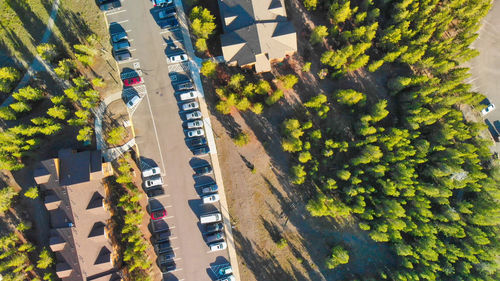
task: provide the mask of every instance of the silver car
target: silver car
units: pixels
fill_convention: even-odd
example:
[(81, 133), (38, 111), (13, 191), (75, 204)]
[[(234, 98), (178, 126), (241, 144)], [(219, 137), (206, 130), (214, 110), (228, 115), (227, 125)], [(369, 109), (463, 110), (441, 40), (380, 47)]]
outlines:
[(203, 126), (203, 122), (200, 120), (195, 120), (197, 121), (189, 122), (187, 124), (187, 128), (189, 129), (202, 128)]
[(214, 203), (218, 201), (219, 201), (220, 198), (218, 194), (213, 194), (211, 195), (203, 196), (202, 199), (203, 203), (206, 204), (210, 203)]
[(160, 175), (157, 177), (151, 178), (147, 180), (144, 181), (144, 184), (146, 188), (148, 188), (159, 185), (163, 185), (163, 180)]
[(215, 242), (217, 243), (213, 243), (209, 244), (209, 247), (211, 251), (217, 251), (226, 249), (227, 245), (226, 242)]
[(182, 105), (182, 109), (186, 111), (189, 110), (198, 109), (199, 107), (199, 106), (198, 102), (194, 101), (195, 102), (186, 103)]
[(193, 111), (195, 112), (187, 113), (186, 115), (186, 119), (189, 120), (201, 119), (202, 117), (202, 115), (200, 111)]
[(191, 130), (187, 132), (187, 135), (189, 138), (196, 137), (204, 136), (204, 130), (202, 129), (197, 129), (195, 130)]
[(217, 232), (215, 233), (210, 235), (206, 237), (207, 244), (208, 243), (210, 243), (225, 239), (224, 238), (224, 236), (223, 232)]
[(142, 171), (142, 177), (145, 178), (157, 175), (161, 174), (160, 173), (160, 169), (158, 167), (154, 167), (152, 168), (146, 169)]

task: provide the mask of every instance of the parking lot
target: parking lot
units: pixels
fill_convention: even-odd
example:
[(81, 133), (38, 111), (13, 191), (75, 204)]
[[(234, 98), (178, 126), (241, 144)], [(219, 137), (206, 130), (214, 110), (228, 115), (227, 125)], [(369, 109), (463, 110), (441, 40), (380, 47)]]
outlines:
[[(199, 215), (216, 213), (219, 207), (217, 202), (203, 204), (201, 196), (215, 193), (215, 190), (202, 195), (202, 189), (211, 186), (214, 181), (211, 169), (210, 155), (199, 149), (199, 155), (194, 155), (190, 149), (191, 139), (187, 138), (187, 134), (196, 134), (199, 129), (203, 135), (203, 126), (198, 123), (188, 124), (188, 115), (197, 112), (196, 108), (192, 109), (183, 108), (183, 104), (197, 102), (196, 99), (182, 101), (177, 89), (190, 80), (188, 62), (174, 62), (168, 58), (185, 53), (180, 27), (162, 29), (159, 21), (161, 9), (146, 0), (138, 1), (123, 0), (121, 7), (105, 12), (111, 35), (125, 32), (130, 45), (127, 49), (131, 57), (118, 62), (123, 79), (140, 76), (141, 80), (138, 84), (125, 88), (123, 92), (124, 103), (129, 103), (129, 112), (132, 118), (143, 171), (150, 168), (158, 167), (163, 181), (161, 188), (156, 184), (154, 189), (148, 188), (151, 196), (148, 210), (158, 219), (151, 222), (150, 231), (163, 234), (154, 236), (152, 243), (163, 253), (174, 251), (175, 256), (167, 256), (175, 262), (175, 268), (169, 268), (169, 272), (162, 276), (155, 266), (154, 280), (177, 280), (216, 280), (228, 265), (228, 250), (212, 251), (205, 240), (209, 236), (204, 234), (207, 230), (207, 226), (200, 223)], [(208, 116), (204, 116), (200, 120), (204, 125)], [(207, 198), (203, 199), (207, 202), (213, 199)], [(162, 235), (167, 235), (166, 241)]]

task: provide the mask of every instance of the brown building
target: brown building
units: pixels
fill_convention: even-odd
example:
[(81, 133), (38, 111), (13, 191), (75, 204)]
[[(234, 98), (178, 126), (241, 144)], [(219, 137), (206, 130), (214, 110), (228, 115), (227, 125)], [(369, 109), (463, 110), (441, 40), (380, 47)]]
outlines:
[(288, 55), (292, 54), (297, 51), (297, 39), (295, 29), (291, 22), (288, 21), (283, 0), (218, 0), (224, 33), (221, 37), (221, 43), (224, 58), (229, 65), (238, 65), (242, 67), (250, 67), (254, 66), (257, 73), (271, 71), (271, 62), (283, 60)]
[(101, 180), (112, 173), (110, 163), (102, 163), (101, 151), (90, 151), (76, 152), (69, 149), (64, 149), (59, 151), (57, 158), (42, 161), (34, 172), (35, 181), (40, 185), (45, 195), (44, 200), (45, 205), (50, 214), (51, 231), (49, 241), (50, 247), (56, 256), (56, 270), (58, 277), (65, 281), (110, 280), (121, 280), (113, 263), (113, 249), (107, 235), (108, 231), (106, 226), (110, 217), (105, 200), (106, 194)]

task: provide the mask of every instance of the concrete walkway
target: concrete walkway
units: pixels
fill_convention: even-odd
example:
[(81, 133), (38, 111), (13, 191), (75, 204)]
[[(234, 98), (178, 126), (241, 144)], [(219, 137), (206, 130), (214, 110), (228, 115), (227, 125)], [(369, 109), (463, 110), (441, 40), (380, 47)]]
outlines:
[[(27, 71), (20, 81), (17, 86), (12, 92), (17, 92), (21, 88), (25, 87), (29, 82), (32, 76), (37, 72), (41, 71), (45, 71), (49, 72), (51, 76), (57, 77), (56, 81), (60, 80), (55, 74), (50, 66), (49, 66), (43, 61), (39, 55), (36, 55), (34, 59), (29, 66)], [(52, 28), (58, 12), (60, 0), (55, 0), (53, 4), (50, 16), (47, 25), (46, 29), (39, 44), (47, 43), (50, 38), (52, 34)], [(4, 107), (9, 105), (15, 101), (11, 94), (0, 106)]]
[[(219, 190), (221, 213), (223, 217), (224, 227), (229, 258), (233, 272), (233, 275), (237, 281), (241, 281), (240, 277), (234, 238), (232, 233), (232, 229), (228, 206), (224, 188), (221, 170), (218, 159), (216, 147), (211, 125), (210, 118), (204, 118), (205, 129), (208, 143), (210, 148), (210, 152), (214, 176)], [(204, 93), (200, 75), (200, 69), (202, 60), (196, 56), (189, 34), (189, 30), (187, 25), (188, 21), (183, 8), (181, 0), (174, 0), (175, 4), (178, 8), (177, 14), (179, 18), (185, 46), (188, 54), (191, 59), (189, 63), (191, 75), (198, 91), (202, 94), (202, 98), (199, 99), (200, 110), (203, 116), (208, 117), (210, 113), (209, 113), (206, 102), (204, 98)], [(224, 61), (218, 56), (215, 60), (219, 62)]]

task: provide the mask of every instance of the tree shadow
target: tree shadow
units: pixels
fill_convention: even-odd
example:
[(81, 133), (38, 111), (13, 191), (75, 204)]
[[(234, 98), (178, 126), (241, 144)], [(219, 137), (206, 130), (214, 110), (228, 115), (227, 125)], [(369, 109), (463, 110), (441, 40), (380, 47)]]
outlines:
[(33, 11), (33, 10), (27, 1), (21, 0), (8, 0), (4, 2), (6, 2), (9, 6), (17, 15), (26, 31), (30, 34), (32, 44), (36, 46), (41, 41), (46, 25)]
[[(58, 11), (57, 19), (54, 23), (60, 32), (62, 37), (63, 37), (63, 41), (67, 42), (70, 46), (84, 42), (85, 42), (86, 37), (92, 34), (90, 27), (80, 15), (80, 13), (76, 13), (66, 8), (61, 4)], [(52, 9), (52, 5), (48, 2), (44, 2), (45, 9), (50, 13)]]
[(35, 56), (26, 46), (25, 44), (12, 29), (5, 29), (4, 27), (4, 26), (0, 24), (0, 28), (4, 28), (6, 33), (6, 36), (4, 40), (6, 39), (9, 40), (12, 45), (12, 46), (15, 51), (15, 53), (9, 55), (16, 57), (20, 57), (26, 64), (26, 68), (33, 60)]

